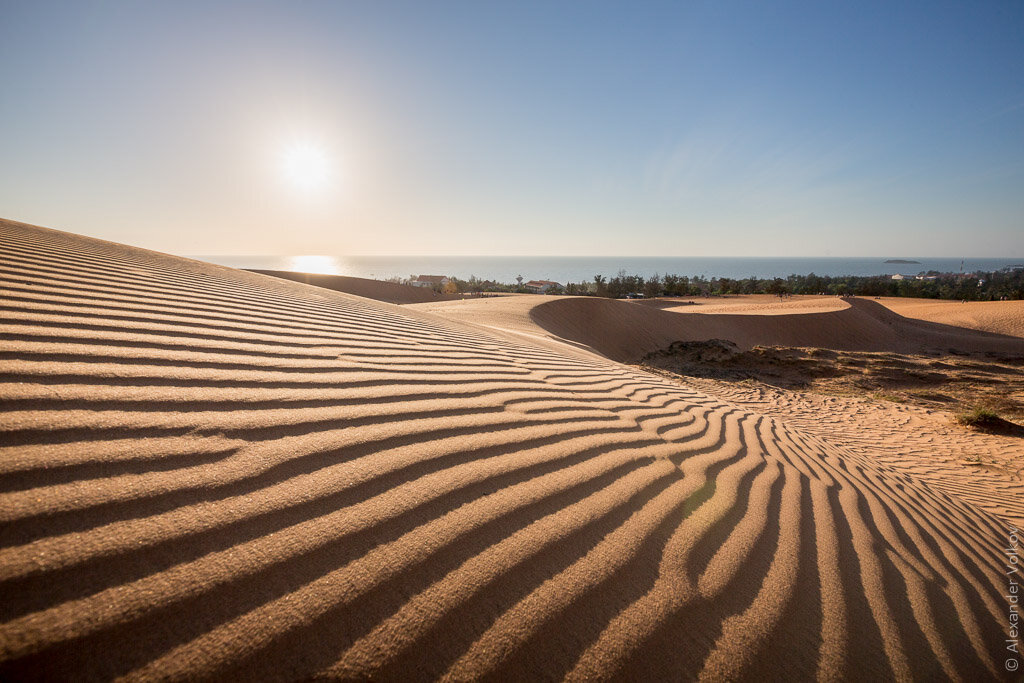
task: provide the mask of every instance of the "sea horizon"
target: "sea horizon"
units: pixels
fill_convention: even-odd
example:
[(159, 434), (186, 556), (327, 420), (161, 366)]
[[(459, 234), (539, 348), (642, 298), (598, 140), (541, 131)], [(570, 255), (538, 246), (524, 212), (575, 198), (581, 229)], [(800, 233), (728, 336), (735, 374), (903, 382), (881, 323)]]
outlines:
[[(742, 279), (752, 277), (761, 279), (813, 274), (830, 277), (895, 275), (911, 276), (930, 271), (949, 272), (993, 272), (1009, 266), (1024, 265), (1024, 256), (1016, 258), (984, 258), (889, 256), (865, 257), (568, 257), (546, 256), (335, 256), (329, 255), (267, 256), (202, 255), (189, 258), (241, 269), (321, 273), (380, 280), (414, 277), (418, 275), (444, 275), (465, 280), (471, 277), (503, 283), (513, 283), (520, 275), (525, 280), (550, 280), (562, 283), (592, 281), (597, 274), (611, 279), (622, 269), (629, 275), (651, 276), (668, 274), (691, 277)], [(916, 263), (887, 263), (888, 259)]]

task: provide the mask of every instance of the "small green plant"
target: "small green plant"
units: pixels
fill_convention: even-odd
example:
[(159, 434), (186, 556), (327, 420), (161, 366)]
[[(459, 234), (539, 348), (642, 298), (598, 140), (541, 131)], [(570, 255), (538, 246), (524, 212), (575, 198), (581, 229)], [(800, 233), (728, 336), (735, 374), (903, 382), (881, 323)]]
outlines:
[(1005, 421), (994, 411), (988, 408), (976, 407), (971, 410), (962, 412), (956, 415), (957, 422), (965, 426), (983, 429), (990, 429), (1002, 426)]
[(874, 399), (882, 401), (888, 401), (898, 403), (906, 403), (907, 401), (906, 397), (900, 395), (881, 392), (876, 392), (872, 395)]

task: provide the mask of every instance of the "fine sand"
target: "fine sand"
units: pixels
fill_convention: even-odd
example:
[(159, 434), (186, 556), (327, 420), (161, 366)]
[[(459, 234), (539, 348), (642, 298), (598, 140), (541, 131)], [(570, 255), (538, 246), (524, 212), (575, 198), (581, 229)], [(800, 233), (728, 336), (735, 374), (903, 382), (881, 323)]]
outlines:
[(959, 327), (985, 331), (1024, 338), (1024, 300), (983, 302), (938, 301), (934, 300), (895, 298), (886, 297), (879, 299), (880, 303), (896, 313), (906, 317)]
[(731, 295), (720, 297), (669, 297), (639, 300), (632, 302), (674, 312), (687, 313), (720, 313), (762, 315), (775, 315), (842, 310), (847, 307), (846, 300), (835, 296), (794, 296), (783, 299), (773, 295)]
[[(303, 284), (0, 220), (0, 284), (3, 288), (0, 493), (0, 678), (293, 680), (321, 676), (380, 680), (551, 679), (1002, 679), (1007, 616), (1005, 554), (1014, 508), (981, 508), (953, 480), (940, 487), (917, 462), (929, 456), (927, 442), (916, 439), (910, 467), (880, 441), (903, 433), (891, 413), (806, 404), (732, 385), (680, 381), (621, 364), (677, 339), (717, 336), (745, 345), (776, 343), (901, 350), (961, 345), (976, 352), (1019, 353), (1022, 340), (902, 317), (872, 301), (851, 301), (843, 309), (767, 316), (675, 313), (632, 303), (577, 298), (515, 297), (398, 306)], [(983, 477), (968, 482), (999, 497), (1007, 492)], [(912, 429), (928, 430), (930, 422), (917, 414)]]
[(902, 353), (955, 352), (1006, 354), (1024, 354), (1024, 339), (1007, 335), (962, 328), (953, 325), (906, 318), (895, 313), (876, 301), (859, 298), (844, 299), (842, 308), (813, 312), (805, 310), (769, 315), (753, 315), (749, 312), (679, 313), (674, 309), (662, 310), (646, 305), (606, 299), (561, 297), (532, 308), (530, 315), (537, 325), (560, 337), (584, 345), (609, 358), (630, 362), (679, 340), (729, 339), (745, 350), (760, 345), (798, 346), (857, 351), (889, 351)]

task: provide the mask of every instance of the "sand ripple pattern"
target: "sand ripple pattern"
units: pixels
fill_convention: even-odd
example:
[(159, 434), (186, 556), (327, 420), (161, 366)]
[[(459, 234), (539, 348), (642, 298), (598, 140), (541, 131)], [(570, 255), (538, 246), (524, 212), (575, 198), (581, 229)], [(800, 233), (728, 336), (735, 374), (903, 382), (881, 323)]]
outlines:
[(685, 382), (704, 392), (764, 414), (784, 419), (787, 424), (868, 455), (876, 462), (910, 474), (918, 481), (984, 509), (1020, 528), (1024, 528), (1024, 446), (1020, 437), (972, 432), (955, 424), (950, 413), (915, 406), (857, 397), (815, 394), (785, 390), (758, 383), (733, 382), (688, 378)]
[(316, 676), (391, 680), (504, 678), (537, 679), (947, 678), (974, 680), (1001, 677), (1005, 523), (991, 514), (778, 419), (620, 365), (492, 338), (472, 328), (386, 304), (15, 223), (0, 223), (3, 423), (0, 427), (0, 679), (295, 679)]

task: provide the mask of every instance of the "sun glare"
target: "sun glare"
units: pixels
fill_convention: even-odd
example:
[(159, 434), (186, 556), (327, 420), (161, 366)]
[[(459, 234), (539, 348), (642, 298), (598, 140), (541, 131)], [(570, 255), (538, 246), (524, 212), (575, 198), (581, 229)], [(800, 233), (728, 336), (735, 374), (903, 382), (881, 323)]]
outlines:
[(293, 144), (286, 148), (283, 157), (283, 173), (287, 180), (295, 187), (303, 191), (314, 191), (324, 189), (331, 177), (331, 167), (325, 149), (312, 143), (304, 142)]
[(300, 255), (290, 257), (288, 270), (305, 273), (336, 275), (340, 273), (340, 269), (336, 260), (332, 256), (314, 255)]

